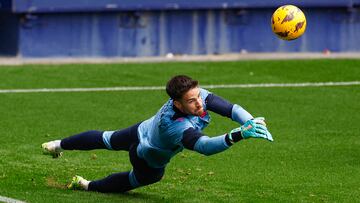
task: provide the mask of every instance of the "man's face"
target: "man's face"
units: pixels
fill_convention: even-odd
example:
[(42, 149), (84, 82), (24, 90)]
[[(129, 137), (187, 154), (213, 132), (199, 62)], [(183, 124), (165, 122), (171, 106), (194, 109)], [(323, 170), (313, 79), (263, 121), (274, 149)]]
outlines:
[(203, 106), (202, 104), (202, 100), (200, 96), (200, 89), (197, 87), (191, 89), (183, 95), (182, 99), (179, 100), (174, 102), (175, 106), (184, 113), (196, 116), (201, 116), (204, 112)]

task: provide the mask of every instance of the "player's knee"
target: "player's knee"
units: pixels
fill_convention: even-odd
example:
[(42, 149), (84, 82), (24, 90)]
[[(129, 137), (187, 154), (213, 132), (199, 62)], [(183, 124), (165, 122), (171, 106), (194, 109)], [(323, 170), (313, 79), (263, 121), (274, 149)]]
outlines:
[(154, 175), (149, 182), (152, 184), (153, 183), (159, 182), (162, 178), (164, 174), (165, 173), (160, 173), (155, 175)]
[(161, 173), (148, 174), (144, 176), (139, 178), (139, 180), (138, 180), (141, 185), (147, 185), (155, 183), (160, 181), (162, 178), (164, 174), (164, 172), (159, 172)]

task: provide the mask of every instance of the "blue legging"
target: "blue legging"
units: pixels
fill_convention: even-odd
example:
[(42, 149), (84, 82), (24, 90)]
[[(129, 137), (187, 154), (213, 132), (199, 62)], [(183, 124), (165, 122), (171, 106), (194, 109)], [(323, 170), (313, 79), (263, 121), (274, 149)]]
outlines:
[[(133, 167), (132, 171), (117, 173), (112, 174), (100, 180), (91, 181), (88, 189), (92, 191), (105, 192), (103, 193), (109, 192), (113, 193), (118, 192), (125, 192), (141, 186), (148, 185), (160, 181), (164, 174), (164, 168), (153, 168), (148, 165), (144, 159), (139, 158), (136, 151), (139, 141), (137, 134), (137, 129), (140, 124), (139, 123), (122, 130), (116, 131), (111, 135), (110, 142), (111, 148), (114, 150), (124, 150), (129, 152), (130, 161)], [(103, 140), (103, 131), (96, 131), (92, 130), (68, 137), (62, 140), (61, 141), (61, 147), (65, 150), (82, 150), (105, 149), (109, 149)]]

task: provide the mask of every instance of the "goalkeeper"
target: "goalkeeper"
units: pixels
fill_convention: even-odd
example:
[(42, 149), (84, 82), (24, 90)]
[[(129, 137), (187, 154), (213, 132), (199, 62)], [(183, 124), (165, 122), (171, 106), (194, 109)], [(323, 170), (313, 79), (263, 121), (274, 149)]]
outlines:
[[(42, 144), (43, 151), (56, 157), (61, 156), (63, 150), (92, 150), (97, 149), (120, 150), (125, 150), (129, 152), (130, 161), (133, 167), (130, 171), (112, 174), (102, 179), (89, 181), (79, 176), (74, 176), (68, 188), (72, 189), (80, 189), (107, 193), (124, 192), (160, 181), (164, 174), (165, 168), (170, 159), (185, 148), (206, 155), (212, 155), (223, 151), (227, 149), (235, 143), (243, 139), (252, 138), (262, 138), (270, 141), (274, 141), (271, 135), (267, 129), (263, 118), (255, 118), (240, 106), (236, 104), (232, 104), (222, 98), (199, 87), (197, 81), (185, 75), (178, 75), (169, 80), (166, 87), (166, 91), (170, 98), (153, 117), (125, 129), (114, 131), (89, 131), (85, 132), (59, 140), (52, 141)], [(211, 111), (231, 119), (242, 126), (220, 136), (208, 137), (201, 132), (210, 122), (210, 116), (208, 111)]]

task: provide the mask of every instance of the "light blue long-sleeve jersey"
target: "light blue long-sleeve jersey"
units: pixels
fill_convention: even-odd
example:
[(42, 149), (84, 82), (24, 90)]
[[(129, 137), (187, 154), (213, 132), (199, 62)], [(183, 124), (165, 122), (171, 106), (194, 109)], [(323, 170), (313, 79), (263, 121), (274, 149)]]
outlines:
[[(150, 166), (156, 168), (164, 167), (169, 162), (171, 158), (184, 149), (182, 142), (184, 131), (190, 128), (192, 128), (200, 132), (210, 123), (210, 116), (206, 110), (206, 98), (210, 93), (204, 89), (200, 89), (200, 96), (203, 102), (203, 108), (206, 113), (203, 117), (198, 116), (188, 115), (174, 119), (175, 112), (173, 106), (173, 100), (169, 99), (154, 116), (149, 119), (144, 121), (139, 125), (138, 130), (139, 144), (137, 148), (137, 153), (139, 157), (145, 159)], [(225, 135), (210, 138), (203, 135), (197, 142), (194, 147), (194, 150), (207, 155), (222, 151), (230, 147), (226, 144)], [(238, 105), (234, 105), (232, 111), (232, 119), (242, 124), (245, 121), (253, 117)]]

